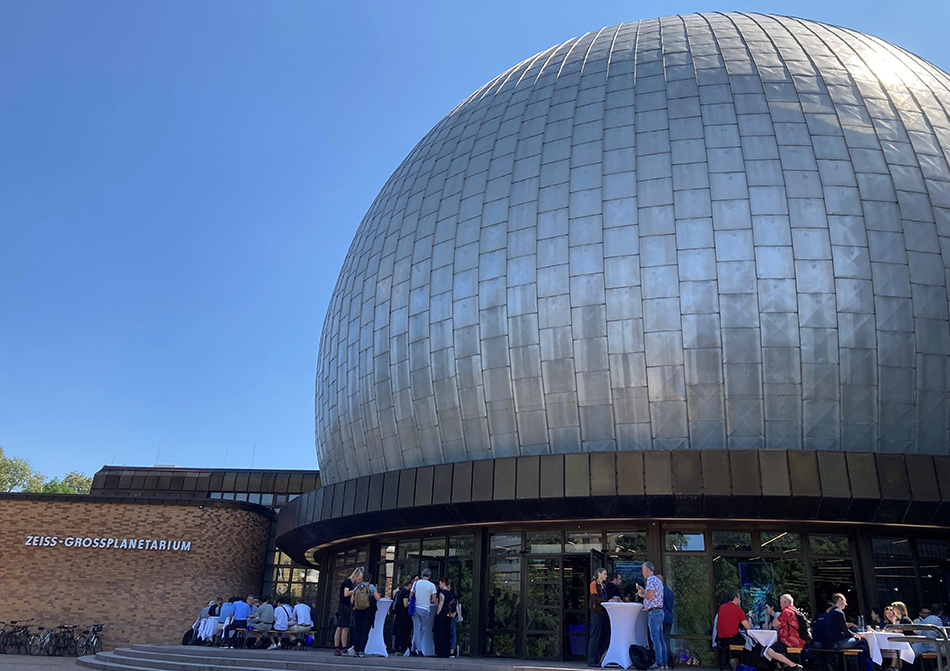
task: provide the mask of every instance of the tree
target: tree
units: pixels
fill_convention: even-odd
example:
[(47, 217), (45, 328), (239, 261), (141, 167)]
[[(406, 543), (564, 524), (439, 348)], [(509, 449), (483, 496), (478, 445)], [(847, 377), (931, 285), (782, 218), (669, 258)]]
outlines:
[(46, 480), (44, 476), (30, 466), (28, 460), (17, 457), (7, 457), (0, 446), (0, 492), (11, 492), (15, 491), (53, 493), (88, 494), (91, 488), (92, 478), (73, 470), (61, 479), (53, 478)]
[(6, 457), (1, 446), (0, 448), (0, 491), (4, 492), (21, 491), (30, 486), (42, 485), (42, 476), (32, 469), (26, 459), (15, 457)]
[(53, 478), (42, 484), (40, 489), (27, 491), (40, 491), (46, 493), (81, 494), (88, 494), (91, 488), (92, 478), (73, 470), (61, 479)]

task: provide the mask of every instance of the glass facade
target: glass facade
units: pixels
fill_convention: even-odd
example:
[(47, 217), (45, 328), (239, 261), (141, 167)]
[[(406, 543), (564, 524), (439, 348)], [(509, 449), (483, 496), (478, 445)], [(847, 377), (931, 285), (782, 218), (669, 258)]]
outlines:
[(577, 661), (586, 657), (588, 615), (587, 592), (593, 569), (602, 566), (621, 575), (623, 595), (636, 599), (636, 583), (642, 584), (641, 564), (648, 558), (655, 563), (676, 597), (672, 651), (681, 659), (714, 665), (710, 644), (713, 616), (729, 591), (740, 591), (743, 607), (753, 611), (753, 620), (764, 619), (764, 602), (789, 592), (800, 609), (814, 615), (836, 591), (848, 596), (848, 617), (867, 616), (872, 607), (900, 599), (915, 613), (923, 605), (950, 600), (950, 540), (878, 532), (872, 527), (813, 526), (797, 531), (785, 531), (785, 523), (723, 524), (631, 520), (610, 526), (541, 524), (516, 528), (475, 527), (451, 535), (394, 537), (332, 552), (325, 559), (333, 568), (331, 584), (321, 586), (326, 595), (321, 612), (324, 622), (331, 622), (339, 583), (366, 557), (373, 557), (369, 570), (382, 577), (378, 584), (390, 594), (400, 580), (430, 566), (434, 576), (447, 573), (454, 580), (466, 617), (458, 632), (462, 655)]

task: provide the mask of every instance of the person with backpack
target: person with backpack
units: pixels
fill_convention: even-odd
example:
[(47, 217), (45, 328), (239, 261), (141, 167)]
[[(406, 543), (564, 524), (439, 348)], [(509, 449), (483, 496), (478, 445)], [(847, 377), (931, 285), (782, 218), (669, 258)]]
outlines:
[(435, 652), (436, 656), (447, 658), (451, 655), (451, 620), (457, 616), (457, 597), (452, 588), (452, 580), (444, 575), (439, 582), (439, 589), (435, 615), (434, 636)]
[(410, 576), (401, 587), (397, 587), (393, 595), (393, 612), (394, 616), (393, 631), (393, 652), (399, 655), (403, 655), (410, 646), (412, 631), (412, 619), (409, 613), (410, 589), (414, 581)]
[(372, 581), (372, 574), (364, 573), (361, 581), (352, 591), (354, 653), (356, 657), (365, 657), (365, 648), (368, 641), (370, 630), (373, 626), (377, 609), (377, 602), (381, 597)]
[(802, 667), (790, 659), (785, 655), (789, 648), (804, 648), (804, 641), (800, 634), (799, 613), (794, 607), (793, 598), (788, 594), (783, 594), (779, 600), (781, 611), (776, 615), (773, 603), (766, 602), (766, 611), (771, 619), (771, 626), (779, 631), (777, 639), (764, 653), (767, 658), (778, 662), (790, 669), (801, 671)]

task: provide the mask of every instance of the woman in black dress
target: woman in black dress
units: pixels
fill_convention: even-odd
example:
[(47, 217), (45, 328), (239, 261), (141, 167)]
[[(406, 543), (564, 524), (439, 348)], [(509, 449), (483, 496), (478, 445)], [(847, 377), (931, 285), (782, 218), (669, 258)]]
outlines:
[(440, 587), (435, 618), (434, 635), (435, 652), (438, 657), (449, 657), (451, 647), (450, 640), (451, 630), (449, 621), (457, 615), (457, 599), (452, 587), (452, 580), (444, 575), (439, 582)]

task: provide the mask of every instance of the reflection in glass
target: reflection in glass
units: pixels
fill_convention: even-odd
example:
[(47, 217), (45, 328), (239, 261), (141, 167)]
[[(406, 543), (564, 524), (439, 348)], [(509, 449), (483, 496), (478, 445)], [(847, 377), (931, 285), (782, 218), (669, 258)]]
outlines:
[(809, 546), (812, 554), (838, 555), (846, 555), (850, 554), (850, 545), (847, 536), (840, 534), (809, 534)]
[(529, 581), (550, 581), (559, 580), (559, 559), (529, 559), (527, 563)]
[(691, 532), (669, 531), (666, 535), (666, 549), (669, 551), (703, 551), (705, 548), (704, 536), (702, 532)]
[(507, 534), (491, 534), (489, 548), (492, 553), (501, 554), (510, 554), (519, 552), (521, 549), (521, 533), (509, 533)]
[(526, 533), (525, 538), (526, 546), (529, 552), (534, 553), (560, 553), (562, 549), (561, 540), (561, 535), (559, 531), (542, 531), (538, 532), (530, 532)]
[(848, 621), (855, 622), (858, 615), (858, 604), (855, 583), (853, 562), (849, 559), (836, 558), (811, 560), (811, 568), (815, 600), (819, 612), (823, 610), (826, 603), (830, 602), (832, 594), (840, 592), (844, 594), (848, 602), (848, 606), (845, 611)]
[(582, 552), (588, 552), (592, 550), (602, 551), (603, 547), (603, 543), (600, 531), (568, 531), (565, 535), (565, 552), (569, 553)]
[(950, 540), (918, 539), (917, 542), (919, 556), (922, 558), (950, 560)]
[(908, 558), (912, 557), (909, 539), (905, 538), (891, 537), (872, 537), (872, 550), (875, 557), (891, 557)]
[(404, 559), (415, 558), (420, 552), (420, 542), (417, 540), (406, 540), (402, 541), (399, 541), (397, 545), (397, 554), (399, 559)]
[(612, 554), (635, 553), (646, 553), (646, 535), (645, 531), (608, 531), (606, 535), (607, 543), (607, 553)]
[(808, 595), (804, 561), (798, 558), (740, 557), (715, 557), (713, 562), (715, 594), (720, 601), (726, 598), (727, 593), (732, 590), (740, 591), (743, 610), (752, 610), (754, 623), (760, 625), (765, 623), (765, 603), (768, 599), (777, 602), (777, 596), (789, 592), (800, 606), (807, 607)]
[(874, 568), (877, 593), (877, 603), (883, 605), (902, 600), (908, 607), (913, 617), (918, 611), (921, 604), (917, 592), (914, 562), (887, 558), (885, 559), (876, 559)]
[(712, 619), (712, 605), (709, 601), (709, 579), (706, 558), (697, 556), (669, 556), (665, 557), (667, 583), (676, 596), (676, 616), (675, 627), (677, 633), (703, 635), (709, 632)]
[(494, 557), (490, 559), (489, 578), (490, 591), (488, 605), (488, 624), (491, 629), (508, 629), (513, 630), (518, 628), (518, 610), (520, 603), (521, 557)]
[(560, 659), (560, 654), (558, 637), (549, 635), (529, 635), (527, 638), (527, 644), (526, 655), (529, 658), (542, 659)]
[(791, 552), (800, 551), (802, 547), (801, 536), (798, 532), (776, 531), (764, 531), (760, 533), (760, 541), (762, 552)]
[(468, 556), (474, 554), (474, 536), (469, 535), (467, 536), (452, 536), (449, 540), (449, 556)]
[(738, 551), (751, 552), (751, 533), (738, 531), (712, 531), (712, 543), (714, 551)]
[(446, 547), (446, 541), (445, 537), (438, 537), (423, 539), (423, 547), (422, 551), (423, 555), (430, 557), (441, 557), (445, 555)]

